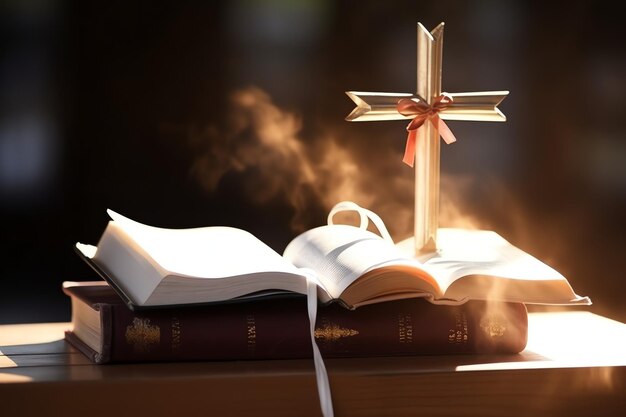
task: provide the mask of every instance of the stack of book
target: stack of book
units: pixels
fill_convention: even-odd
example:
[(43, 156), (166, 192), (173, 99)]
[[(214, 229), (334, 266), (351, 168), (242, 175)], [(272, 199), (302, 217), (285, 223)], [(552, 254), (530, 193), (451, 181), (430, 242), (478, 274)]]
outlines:
[[(207, 306), (130, 310), (105, 281), (80, 283), (66, 282), (63, 289), (72, 299), (72, 330), (66, 333), (66, 339), (96, 363), (160, 361), (285, 359), (313, 357), (305, 297), (287, 297)], [(437, 306), (420, 299), (405, 299), (367, 306), (351, 311), (337, 304), (320, 307), (316, 323), (315, 338), (323, 357), (346, 357), (481, 353), (517, 353), (525, 348), (527, 334), (527, 313), (522, 303), (498, 303), (493, 305), (480, 301), (471, 301), (459, 306)]]
[(525, 348), (527, 335), (527, 315), (524, 303), (561, 304), (588, 304), (590, 300), (576, 295), (563, 275), (512, 245), (493, 232), (452, 229), (439, 229), (439, 253), (422, 262), (403, 249), (405, 243), (396, 244), (361, 227), (331, 224), (310, 230), (293, 239), (282, 256), (246, 231), (226, 226), (171, 230), (143, 225), (109, 210), (110, 220), (97, 246), (77, 244), (77, 251), (106, 281), (65, 283), (63, 289), (72, 301), (72, 326), (65, 338), (96, 363), (158, 361), (280, 359), (312, 357), (313, 350), (307, 310), (307, 282), (315, 282), (320, 305), (315, 323), (314, 339), (324, 357), (347, 357), (477, 353), (517, 353)]

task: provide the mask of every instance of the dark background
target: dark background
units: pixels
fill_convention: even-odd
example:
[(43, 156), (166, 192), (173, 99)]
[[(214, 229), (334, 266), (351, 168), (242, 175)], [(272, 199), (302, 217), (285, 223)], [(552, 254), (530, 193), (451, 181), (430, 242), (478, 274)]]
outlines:
[[(398, 240), (411, 234), (410, 224), (394, 220), (393, 209), (412, 210), (412, 171), (401, 164), (405, 122), (349, 124), (342, 119), (353, 107), (344, 90), (411, 92), (415, 87), (415, 25), (418, 20), (430, 29), (445, 20), (443, 87), (450, 92), (510, 89), (511, 95), (500, 105), (509, 120), (505, 123), (450, 122), (459, 142), (442, 148), (443, 196), (450, 211), (471, 219), (472, 225), (489, 228), (566, 274), (577, 293), (593, 298), (592, 311), (626, 321), (624, 304), (626, 259), (623, 220), (626, 197), (625, 31), (621, 12), (609, 2), (423, 1), (324, 1), (134, 2), (109, 0), (100, 2), (4, 1), (0, 7), (0, 212), (2, 220), (0, 323), (69, 320), (69, 302), (59, 289), (63, 280), (89, 280), (96, 277), (72, 252), (75, 241), (95, 244), (107, 223), (105, 208), (112, 208), (138, 221), (164, 227), (227, 225), (248, 229), (279, 252), (301, 229), (323, 224), (332, 199), (355, 198), (382, 214)], [(274, 165), (265, 155), (275, 155), (276, 147), (258, 145), (266, 138), (251, 121), (269, 108), (267, 117), (294, 124), (293, 136), (302, 144), (309, 166), (326, 175), (301, 186), (288, 180), (298, 177), (299, 162), (286, 157)], [(232, 100), (238, 90), (257, 98), (252, 111)], [(442, 223), (463, 224), (454, 214), (442, 216)], [(333, 156), (338, 174), (322, 162)], [(342, 158), (354, 164), (355, 169), (342, 171)], [(346, 152), (329, 148), (328, 136)], [(345, 189), (332, 186), (338, 180), (347, 181)], [(351, 187), (352, 177), (368, 180)], [(299, 203), (287, 196), (296, 190)]]

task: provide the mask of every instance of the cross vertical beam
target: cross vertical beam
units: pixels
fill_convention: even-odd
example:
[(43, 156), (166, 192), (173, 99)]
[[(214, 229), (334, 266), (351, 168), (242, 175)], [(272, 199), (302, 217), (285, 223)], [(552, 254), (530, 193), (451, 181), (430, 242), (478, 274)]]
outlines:
[[(431, 107), (443, 97), (441, 80), (444, 22), (430, 32), (421, 24), (417, 23), (417, 86), (416, 93), (386, 93), (351, 91), (345, 92), (357, 105), (345, 119), (349, 121), (375, 121), (411, 119), (416, 115), (401, 114), (398, 106), (408, 99), (416, 103), (425, 102)], [(415, 197), (414, 238), (415, 252), (417, 256), (436, 251), (437, 232), (439, 212), (440, 172), (440, 147), (439, 132), (433, 123), (425, 122), (418, 127), (415, 136)], [(488, 92), (456, 93), (444, 93), (449, 103), (437, 111), (439, 118), (448, 120), (506, 121), (506, 116), (496, 107), (508, 95), (508, 91), (490, 91)]]
[[(414, 237), (416, 254), (436, 251), (436, 236), (438, 225), (440, 177), (440, 141), (438, 132), (431, 123), (426, 123), (418, 130), (416, 140), (414, 220)], [(442, 53), (443, 47), (443, 35), (444, 23), (442, 22), (431, 33), (419, 22), (417, 26), (417, 95), (431, 104), (433, 99), (441, 94)]]

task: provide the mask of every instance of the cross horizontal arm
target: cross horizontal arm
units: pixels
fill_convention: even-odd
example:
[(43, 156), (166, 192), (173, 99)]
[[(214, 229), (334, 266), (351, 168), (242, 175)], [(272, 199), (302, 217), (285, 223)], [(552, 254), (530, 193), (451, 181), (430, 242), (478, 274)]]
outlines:
[(506, 121), (506, 117), (497, 107), (509, 93), (508, 91), (491, 91), (487, 92), (451, 93), (454, 102), (438, 114), (442, 119), (449, 120), (493, 121)]
[(354, 102), (357, 106), (353, 110), (346, 118), (347, 121), (374, 121), (409, 119), (397, 112), (397, 107), (398, 102), (402, 99), (418, 97), (410, 93), (387, 93), (346, 91), (346, 93)]
[[(509, 91), (492, 91), (490, 92), (455, 93), (448, 93), (453, 99), (453, 103), (439, 113), (440, 118), (447, 120), (497, 121), (505, 121), (506, 117), (497, 107), (504, 98), (508, 95)], [(416, 95), (409, 93), (386, 93), (350, 91), (346, 93), (357, 105), (346, 118), (347, 121), (377, 121), (411, 119), (413, 116), (405, 116), (397, 112), (397, 103), (402, 99), (422, 99)]]

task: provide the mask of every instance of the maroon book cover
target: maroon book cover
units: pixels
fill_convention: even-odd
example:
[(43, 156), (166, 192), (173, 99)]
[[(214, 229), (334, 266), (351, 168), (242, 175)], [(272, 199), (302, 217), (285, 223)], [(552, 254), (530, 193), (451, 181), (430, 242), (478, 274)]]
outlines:
[[(98, 363), (160, 361), (274, 359), (304, 358), (312, 356), (306, 300), (303, 296), (181, 308), (131, 311), (107, 284), (63, 288), (66, 294), (82, 301), (98, 312), (101, 326), (101, 346), (99, 354), (88, 347), (72, 332), (66, 333), (66, 339)], [(422, 299), (406, 299), (365, 306), (350, 311), (338, 304), (320, 306), (316, 324), (315, 337), (323, 357), (354, 357), (475, 353), (517, 353), (525, 348), (527, 337), (527, 312), (524, 304), (495, 302), (473, 301), (457, 306), (434, 305)]]

